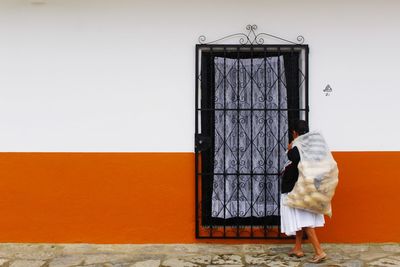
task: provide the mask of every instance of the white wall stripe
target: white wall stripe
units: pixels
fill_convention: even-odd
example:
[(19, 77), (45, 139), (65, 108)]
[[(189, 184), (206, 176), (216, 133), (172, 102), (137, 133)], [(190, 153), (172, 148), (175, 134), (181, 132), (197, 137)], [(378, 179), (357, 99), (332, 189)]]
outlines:
[[(400, 2), (395, 0), (379, 1), (330, 1), (306, 0), (302, 1), (276, 0), (205, 0), (201, 1), (179, 0), (131, 0), (46, 0), (34, 5), (30, 0), (1, 0), (0, 5), (0, 151), (160, 151), (193, 152), (194, 112), (194, 46), (199, 35), (205, 34), (210, 39), (245, 30), (247, 23), (257, 24), (259, 30), (294, 40), (298, 34), (304, 35), (310, 47), (310, 86), (311, 128), (323, 131), (332, 151), (351, 151), (400, 150), (400, 143), (396, 141), (400, 128), (398, 121), (398, 101), (400, 94), (398, 78), (400, 57), (398, 52), (400, 18), (398, 14)], [(332, 96), (325, 96), (322, 91), (328, 83), (333, 87)]]

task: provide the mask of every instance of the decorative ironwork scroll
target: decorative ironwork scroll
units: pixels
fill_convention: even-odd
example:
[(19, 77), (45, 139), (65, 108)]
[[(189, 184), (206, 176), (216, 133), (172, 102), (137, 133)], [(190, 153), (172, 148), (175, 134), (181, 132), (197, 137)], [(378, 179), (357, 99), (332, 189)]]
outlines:
[(264, 36), (272, 38), (289, 43), (290, 44), (296, 44), (294, 45), (303, 44), (304, 42), (304, 37), (300, 35), (298, 36), (297, 37), (297, 42), (294, 42), (274, 35), (266, 33), (260, 32), (262, 33), (257, 33), (256, 31), (258, 27), (255, 24), (251, 25), (250, 24), (246, 26), (247, 33), (235, 33), (210, 42), (206, 42), (206, 37), (202, 34), (198, 39), (199, 43), (202, 44), (215, 44), (223, 40), (236, 37), (237, 38), (239, 38), (239, 43), (243, 45), (259, 45), (264, 44), (265, 41), (263, 37)]

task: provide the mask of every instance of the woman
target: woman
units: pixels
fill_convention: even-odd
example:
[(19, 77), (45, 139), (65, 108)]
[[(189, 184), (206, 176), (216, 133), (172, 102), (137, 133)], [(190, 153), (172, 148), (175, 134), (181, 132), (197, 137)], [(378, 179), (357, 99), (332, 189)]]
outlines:
[[(287, 235), (296, 235), (296, 239), (294, 248), (289, 253), (290, 256), (303, 257), (304, 253), (302, 249), (302, 242), (303, 232), (304, 230), (313, 246), (315, 253), (314, 257), (308, 261), (314, 263), (318, 263), (326, 259), (327, 255), (323, 250), (319, 242), (314, 227), (322, 227), (325, 223), (323, 214), (319, 214), (300, 209), (290, 207), (283, 204), (281, 206), (281, 231)], [(292, 190), (297, 180), (299, 175), (297, 166), (300, 160), (300, 154), (298, 149), (296, 146), (292, 147), (292, 142), (288, 146), (287, 156), (291, 162), (286, 168), (282, 177), (281, 190), (281, 203), (284, 203), (288, 193)], [(294, 140), (299, 136), (309, 132), (307, 122), (300, 120), (296, 122), (292, 132)]]

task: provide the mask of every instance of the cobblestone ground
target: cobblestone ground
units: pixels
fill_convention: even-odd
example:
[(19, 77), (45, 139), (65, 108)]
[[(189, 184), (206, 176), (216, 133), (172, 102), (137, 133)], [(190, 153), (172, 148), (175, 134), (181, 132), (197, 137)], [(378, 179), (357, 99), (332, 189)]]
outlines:
[(159, 266), (212, 267), (267, 266), (289, 267), (300, 266), (345, 266), (349, 267), (368, 266), (400, 266), (400, 244), (361, 244), (357, 245), (341, 244), (322, 244), (329, 257), (325, 262), (318, 264), (311, 264), (306, 262), (312, 255), (312, 248), (307, 244), (304, 248), (307, 257), (299, 259), (287, 256), (287, 252), (291, 249), (291, 245), (278, 245), (274, 244), (264, 245), (212, 245), (208, 244), (184, 245), (179, 244), (173, 245), (103, 245), (81, 244), (14, 244), (6, 243), (0, 245), (0, 267), (55, 267), (78, 266), (103, 267), (155, 267)]

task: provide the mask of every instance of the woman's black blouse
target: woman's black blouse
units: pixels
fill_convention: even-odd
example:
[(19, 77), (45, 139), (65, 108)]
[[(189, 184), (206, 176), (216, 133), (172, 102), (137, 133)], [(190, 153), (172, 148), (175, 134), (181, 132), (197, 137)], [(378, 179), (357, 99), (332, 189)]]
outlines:
[(287, 155), (291, 163), (285, 168), (281, 183), (281, 193), (288, 193), (292, 190), (294, 186), (297, 181), (299, 173), (298, 172), (298, 164), (300, 160), (300, 155), (298, 150), (297, 147), (294, 147), (288, 151)]

